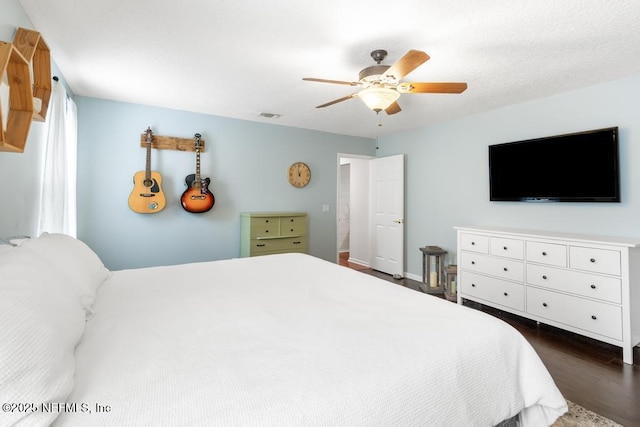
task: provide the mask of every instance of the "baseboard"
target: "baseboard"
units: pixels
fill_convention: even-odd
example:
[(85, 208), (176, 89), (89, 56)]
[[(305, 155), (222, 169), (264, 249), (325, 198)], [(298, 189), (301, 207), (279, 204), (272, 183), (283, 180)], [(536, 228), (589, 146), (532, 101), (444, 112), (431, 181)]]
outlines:
[(413, 274), (406, 272), (404, 274), (405, 279), (406, 278), (407, 278), (420, 282), (422, 282), (422, 276), (420, 275)]
[(363, 266), (368, 267), (370, 266), (368, 262), (351, 257), (349, 257), (348, 260), (348, 262), (358, 264)]

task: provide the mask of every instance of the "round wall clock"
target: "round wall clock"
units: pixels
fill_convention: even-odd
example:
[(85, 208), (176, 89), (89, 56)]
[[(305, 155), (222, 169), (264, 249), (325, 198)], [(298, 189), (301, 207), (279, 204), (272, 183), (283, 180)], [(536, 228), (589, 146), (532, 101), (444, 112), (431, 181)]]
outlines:
[(310, 167), (309, 169), (308, 165), (302, 162), (296, 162), (291, 165), (288, 170), (288, 179), (289, 183), (295, 187), (300, 188), (305, 187), (309, 183), (311, 176)]

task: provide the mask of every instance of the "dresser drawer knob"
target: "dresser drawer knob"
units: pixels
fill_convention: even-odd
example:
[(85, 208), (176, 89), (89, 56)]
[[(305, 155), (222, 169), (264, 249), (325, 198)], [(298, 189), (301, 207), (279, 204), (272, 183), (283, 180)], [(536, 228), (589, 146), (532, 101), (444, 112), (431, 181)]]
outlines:
[(544, 275), (541, 277), (545, 280), (547, 280), (547, 276), (545, 275)]
[(475, 265), (475, 261), (471, 261), (471, 264), (474, 265)]
[(504, 295), (505, 297), (509, 295), (508, 294), (507, 292), (504, 292)]
[(509, 268), (505, 267), (502, 269), (506, 272), (509, 270), (507, 269)]
[(594, 320), (597, 320), (597, 316), (593, 315), (590, 317)]
[(270, 221), (268, 219), (264, 221), (267, 223)]
[(595, 263), (596, 261), (596, 259), (595, 258), (591, 258), (590, 261), (591, 263)]
[(472, 283), (471, 285), (472, 287), (476, 287), (476, 284)]
[(292, 243), (296, 245), (299, 244), (301, 244), (301, 241), (293, 241)]
[(505, 250), (509, 249), (505, 246), (503, 248), (503, 250), (507, 251)]
[(543, 251), (542, 254), (544, 256), (548, 255), (547, 254), (547, 253)]
[(548, 306), (547, 303), (543, 303), (543, 305), (542, 303), (543, 307), (547, 307)]
[(295, 230), (292, 228), (291, 227), (290, 232), (293, 232)]
[(258, 244), (255, 246), (260, 247), (264, 247), (267, 245), (265, 244)]
[(290, 218), (290, 222), (294, 222), (294, 221), (293, 217), (291, 220)]
[(596, 285), (594, 284), (592, 284), (590, 285), (591, 289), (596, 289)]

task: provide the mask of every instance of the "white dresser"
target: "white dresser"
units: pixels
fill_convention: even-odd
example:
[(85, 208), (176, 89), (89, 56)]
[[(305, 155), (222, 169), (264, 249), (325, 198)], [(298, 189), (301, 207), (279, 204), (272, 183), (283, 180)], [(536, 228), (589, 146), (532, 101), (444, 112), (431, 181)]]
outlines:
[(465, 298), (528, 318), (622, 347), (624, 363), (633, 364), (633, 347), (640, 342), (640, 239), (633, 239), (523, 230), (497, 227), (454, 227), (457, 231), (458, 284), (458, 304)]

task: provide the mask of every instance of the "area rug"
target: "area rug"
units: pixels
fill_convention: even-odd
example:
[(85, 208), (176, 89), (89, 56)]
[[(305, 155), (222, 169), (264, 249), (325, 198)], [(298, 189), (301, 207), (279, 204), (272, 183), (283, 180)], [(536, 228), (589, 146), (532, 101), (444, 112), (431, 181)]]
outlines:
[(555, 422), (552, 427), (622, 427), (621, 425), (611, 420), (586, 409), (583, 407), (567, 400), (568, 408), (568, 412)]

